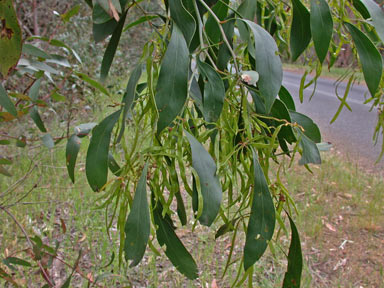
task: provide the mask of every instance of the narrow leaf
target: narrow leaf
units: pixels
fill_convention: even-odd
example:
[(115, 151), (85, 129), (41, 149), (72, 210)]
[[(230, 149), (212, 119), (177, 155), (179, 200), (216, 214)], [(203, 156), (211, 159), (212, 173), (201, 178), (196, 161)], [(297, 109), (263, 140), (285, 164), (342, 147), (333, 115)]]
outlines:
[(218, 178), (216, 174), (216, 165), (210, 154), (206, 151), (202, 144), (198, 141), (192, 135), (187, 132), (185, 132), (188, 140), (190, 144), (192, 152), (192, 166), (196, 171), (199, 177), (201, 186), (201, 191), (203, 199), (203, 206), (202, 213), (199, 219), (199, 222), (204, 225), (209, 226), (213, 223), (219, 211), (222, 198), (222, 191), (220, 183)]
[(223, 107), (225, 95), (225, 90), (223, 82), (219, 74), (215, 70), (215, 69), (208, 64), (197, 60), (198, 67), (200, 72), (203, 77), (204, 81), (203, 108), (203, 113), (204, 117), (207, 122), (216, 122), (219, 118)]
[(125, 128), (125, 121), (128, 115), (129, 110), (130, 110), (136, 94), (136, 90), (137, 84), (140, 79), (142, 72), (142, 65), (140, 62), (133, 71), (128, 82), (125, 93), (123, 97), (122, 102), (124, 104), (123, 109), (123, 117), (121, 129), (117, 139), (117, 144), (121, 139), (123, 135)]
[(74, 128), (74, 133), (80, 138), (87, 136), (97, 124), (98, 123), (91, 122), (89, 123), (84, 123), (79, 125)]
[(281, 101), (283, 101), (287, 108), (294, 111), (296, 110), (295, 105), (293, 98), (287, 89), (282, 85), (278, 94)]
[(311, 14), (310, 15), (310, 25), (316, 53), (321, 63), (323, 62), (326, 56), (332, 36), (333, 28), (333, 22), (331, 12), (327, 1), (323, 0), (311, 0), (310, 3)]
[(66, 163), (67, 169), (69, 176), (73, 183), (75, 182), (74, 171), (74, 170), (76, 163), (77, 157), (80, 147), (81, 141), (79, 137), (77, 135), (73, 134), (68, 140), (66, 147)]
[(111, 136), (112, 130), (116, 122), (118, 121), (121, 111), (119, 110), (110, 115), (103, 120), (94, 128), (92, 132), (92, 137), (88, 149), (86, 159), (86, 173), (87, 179), (91, 187), (95, 191), (99, 191), (105, 185), (107, 181), (108, 169), (108, 157), (109, 147)]
[(108, 166), (112, 173), (116, 176), (120, 176), (121, 172), (121, 168), (116, 161), (111, 153), (109, 151), (108, 156)]
[[(226, 44), (227, 43), (221, 43), (219, 47), (218, 55), (217, 60), (217, 66), (219, 70), (223, 71), (228, 69), (227, 65), (232, 56), (230, 51)], [(225, 33), (226, 37), (230, 43), (231, 46), (233, 46), (233, 42), (234, 28), (235, 22), (233, 19), (232, 14), (227, 17), (232, 19), (227, 19), (225, 23), (223, 25), (223, 29)]]
[(303, 127), (304, 129), (304, 133), (308, 138), (316, 143), (320, 143), (321, 141), (321, 135), (319, 127), (314, 123), (312, 119), (305, 115), (298, 112), (296, 112), (291, 110), (289, 111), (292, 121), (292, 123), (296, 123)]
[(257, 65), (256, 70), (259, 74), (258, 86), (260, 90), (260, 94), (264, 99), (267, 112), (269, 112), (276, 98), (281, 86), (283, 73), (282, 70), (282, 64), (278, 52), (277, 46), (274, 40), (270, 34), (260, 26), (252, 22), (253, 21), (244, 20), (253, 32), (255, 44), (255, 58)]
[(368, 10), (373, 22), (373, 26), (375, 27), (376, 31), (380, 38), (383, 44), (384, 42), (384, 13), (383, 8), (378, 5), (375, 1), (371, 0), (361, 0), (364, 5), (367, 9)]
[(135, 21), (130, 23), (124, 27), (123, 32), (125, 32), (131, 28), (145, 22), (150, 21), (154, 19), (159, 18), (159, 16), (157, 15), (146, 15), (148, 16), (143, 16), (138, 19)]
[(374, 45), (367, 36), (356, 27), (349, 23), (345, 23), (348, 29), (351, 34), (359, 56), (362, 67), (364, 78), (367, 84), (369, 90), (373, 98), (380, 83), (382, 72), (383, 67), (382, 58), (379, 52)]
[(147, 244), (149, 238), (150, 230), (150, 216), (147, 197), (146, 182), (147, 178), (148, 162), (143, 170), (137, 186), (131, 210), (126, 222), (125, 227), (125, 236), (126, 234), (124, 252), (125, 250), (125, 260), (133, 260), (130, 267), (136, 266), (141, 260), (144, 255)]
[(6, 257), (2, 262), (6, 265), (10, 264), (23, 266), (27, 267), (31, 267), (31, 264), (29, 262), (19, 258), (15, 257)]
[(310, 163), (317, 164), (321, 164), (321, 159), (319, 151), (317, 145), (309, 138), (299, 129), (296, 129), (296, 130), (301, 138), (300, 143), (300, 145), (302, 149), (302, 156), (298, 163), (301, 165), (305, 165)]
[(101, 72), (100, 77), (101, 81), (105, 81), (107, 77), (115, 55), (121, 36), (125, 21), (127, 13), (124, 13), (121, 18), (115, 30), (114, 31), (104, 54), (101, 66)]
[(105, 39), (114, 32), (118, 24), (118, 22), (114, 19), (112, 19), (107, 22), (100, 24), (93, 24), (93, 37), (96, 43), (99, 42), (103, 41)]
[(47, 131), (41, 118), (37, 108), (38, 107), (34, 106), (30, 109), (29, 114), (30, 116), (34, 122), (41, 132), (46, 133)]
[[(213, 16), (210, 13), (209, 15), (204, 28), (207, 34), (207, 35), (214, 45), (215, 44), (219, 43), (222, 37), (220, 29), (216, 21)], [(219, 20), (222, 21), (227, 17), (228, 11), (228, 6), (229, 0), (225, 0), (221, 1), (218, 1), (212, 8), (212, 10)]]
[[(292, 122), (290, 115), (287, 108), (284, 103), (280, 100), (278, 99), (277, 98), (272, 107), (271, 112), (270, 114), (275, 118), (283, 120), (283, 121), (274, 121), (276, 122), (274, 126), (276, 127), (284, 123), (285, 119), (288, 123)], [(293, 131), (292, 127), (288, 125), (284, 125), (280, 130), (278, 134), (279, 138), (285, 139), (290, 144), (296, 141), (296, 138)]]
[(107, 90), (102, 84), (95, 80), (91, 78), (87, 75), (83, 73), (77, 72), (76, 75), (82, 80), (86, 82), (101, 92), (108, 96), (110, 96), (109, 92)]
[(74, 6), (71, 9), (65, 13), (61, 15), (62, 20), (65, 22), (69, 22), (71, 18), (75, 16), (79, 13), (80, 9), (80, 5), (78, 4)]
[(29, 98), (33, 101), (37, 101), (38, 100), (38, 96), (42, 79), (43, 78), (40, 78), (34, 82), (30, 89), (28, 94)]
[(39, 48), (33, 45), (29, 44), (23, 44), (22, 51), (22, 53), (32, 56), (34, 56), (40, 58), (49, 59), (50, 57), (50, 55), (46, 53), (46, 52)]
[(162, 215), (162, 205), (158, 202), (156, 203), (152, 203), (153, 206), (156, 206), (153, 211), (153, 215), (155, 223), (157, 227), (156, 232), (158, 242), (162, 246), (166, 246), (165, 250), (165, 254), (176, 268), (178, 270), (188, 278), (191, 279), (196, 279), (198, 275), (197, 265), (191, 255), (186, 249), (183, 244), (177, 236), (175, 232), (172, 224), (166, 216), (165, 219)]
[(159, 117), (157, 125), (157, 133), (160, 133), (165, 127), (169, 126), (176, 117), (176, 116), (180, 114), (187, 98), (188, 82), (189, 53), (187, 45), (183, 36), (179, 28), (174, 24), (171, 38), (166, 52), (162, 61), (160, 73), (156, 90), (155, 100), (157, 108), (159, 112)]
[(2, 156), (0, 156), (0, 165), (9, 165), (13, 163), (13, 161), (9, 159)]
[[(244, 0), (240, 5), (237, 10), (237, 12), (241, 15), (243, 19), (246, 19), (252, 21), (254, 20), (257, 10), (257, 1), (251, 0)], [(241, 38), (244, 41), (248, 41), (249, 37), (248, 34), (249, 36), (246, 26), (240, 21), (239, 20), (237, 24)]]
[(192, 15), (187, 11), (183, 5), (182, 0), (174, 0), (169, 3), (171, 17), (179, 28), (183, 34), (187, 44), (187, 46), (189, 46), (191, 42), (195, 32), (196, 28), (196, 24), (194, 19)]
[(292, 22), (291, 26), (290, 35), (290, 47), (292, 55), (292, 61), (295, 61), (303, 52), (307, 47), (309, 43), (311, 38), (310, 21), (310, 14), (305, 6), (301, 2), (300, 0), (292, 0), (293, 12)]
[(3, 107), (11, 114), (15, 117), (17, 117), (17, 111), (13, 103), (8, 96), (6, 91), (0, 82), (0, 105)]
[(292, 232), (291, 237), (291, 242), (289, 250), (288, 259), (288, 266), (287, 271), (285, 275), (283, 284), (283, 288), (300, 288), (301, 276), (303, 264), (301, 247), (299, 235), (295, 224), (289, 215), (288, 215)]
[(12, 175), (10, 172), (1, 165), (0, 166), (0, 174), (5, 175), (3, 176), (11, 177)]
[(113, 18), (97, 3), (94, 4), (92, 14), (92, 19), (94, 24), (102, 24), (107, 22), (111, 20)]
[(269, 190), (267, 182), (262, 169), (259, 163), (257, 154), (252, 149), (253, 157), (254, 181), (253, 199), (252, 202), (250, 219), (248, 224), (244, 249), (244, 269), (246, 270), (254, 264), (264, 253), (273, 235), (276, 221), (275, 216), (275, 210), (271, 194)]
[(43, 143), (47, 148), (51, 149), (53, 148), (55, 144), (53, 140), (51, 135), (49, 134), (44, 135), (42, 138), (41, 137)]
[(54, 39), (47, 37), (37, 36), (33, 36), (31, 37), (30, 37), (26, 40), (32, 40), (36, 39), (47, 42), (48, 43), (53, 46), (65, 48), (68, 52), (72, 53), (73, 55), (80, 64), (82, 63), (81, 59), (79, 56), (76, 52), (76, 51), (71, 48), (66, 44), (62, 41), (55, 39)]

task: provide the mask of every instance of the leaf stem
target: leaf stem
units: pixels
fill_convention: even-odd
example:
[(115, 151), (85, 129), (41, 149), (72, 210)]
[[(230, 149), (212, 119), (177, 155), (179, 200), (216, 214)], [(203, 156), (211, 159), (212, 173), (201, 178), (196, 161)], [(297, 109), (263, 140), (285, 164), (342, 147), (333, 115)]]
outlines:
[[(212, 16), (217, 23), (218, 25), (224, 41), (228, 48), (231, 54), (233, 59), (236, 72), (236, 74), (239, 74), (239, 67), (236, 58), (236, 56), (225, 34), (225, 32), (222, 26), (222, 22), (221, 21), (208, 5), (202, 0), (199, 0), (201, 4), (205, 7)], [(196, 6), (197, 8), (197, 4), (194, 2)], [(199, 20), (201, 23), (200, 17)]]

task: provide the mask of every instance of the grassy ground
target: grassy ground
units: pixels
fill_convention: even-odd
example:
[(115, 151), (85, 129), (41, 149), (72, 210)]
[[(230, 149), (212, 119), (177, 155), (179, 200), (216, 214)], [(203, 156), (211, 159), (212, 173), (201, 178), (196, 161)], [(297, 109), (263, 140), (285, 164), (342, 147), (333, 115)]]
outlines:
[[(83, 276), (76, 273), (71, 283), (72, 287), (84, 287), (87, 283), (84, 277), (96, 280), (103, 287), (216, 287), (230, 287), (236, 276), (239, 260), (230, 266), (227, 275), (222, 278), (226, 259), (232, 248), (231, 242), (233, 234), (229, 234), (214, 241), (214, 234), (219, 225), (214, 223), (213, 230), (198, 226), (191, 234), (191, 224), (177, 230), (179, 236), (198, 263), (201, 274), (197, 281), (188, 281), (176, 271), (165, 258), (148, 250), (142, 264), (135, 268), (129, 268), (123, 264), (120, 270), (116, 258), (111, 266), (103, 268), (118, 251), (118, 238), (116, 226), (111, 226), (109, 238), (105, 226), (105, 211), (96, 209), (95, 202), (99, 195), (91, 191), (85, 179), (84, 166), (85, 146), (81, 151), (76, 173), (76, 184), (71, 184), (66, 172), (64, 151), (66, 143), (62, 143), (52, 150), (44, 149), (38, 153), (39, 149), (21, 149), (1, 147), (3, 153), (14, 156), (15, 165), (10, 169), (14, 175), (11, 179), (0, 175), (1, 202), (8, 205), (25, 196), (18, 204), (7, 208), (27, 231), (30, 236), (38, 235), (47, 246), (59, 245), (59, 257), (72, 266), (81, 250), (79, 269)], [(383, 179), (373, 174), (366, 174), (353, 163), (349, 163), (334, 151), (325, 154), (322, 166), (313, 166), (313, 176), (302, 167), (295, 166), (287, 171), (284, 181), (296, 200), (300, 213), (296, 219), (301, 233), (305, 262), (303, 277), (303, 287), (383, 287), (384, 249)], [(280, 287), (286, 266), (286, 260), (281, 251), (277, 251), (275, 258), (269, 252), (255, 265), (254, 285), (262, 287)], [(0, 259), (11, 255), (28, 259), (27, 244), (15, 223), (1, 211), (0, 234)], [(38, 273), (29, 273), (39, 271), (36, 267), (13, 271), (21, 286), (42, 287), (42, 280)], [(56, 259), (49, 272), (58, 284), (63, 284), (71, 269)], [(233, 248), (232, 260), (241, 259), (244, 237), (240, 232)], [(288, 239), (282, 237), (282, 243), (288, 245)], [(18, 185), (11, 185), (19, 180)], [(27, 177), (22, 179), (31, 170)]]

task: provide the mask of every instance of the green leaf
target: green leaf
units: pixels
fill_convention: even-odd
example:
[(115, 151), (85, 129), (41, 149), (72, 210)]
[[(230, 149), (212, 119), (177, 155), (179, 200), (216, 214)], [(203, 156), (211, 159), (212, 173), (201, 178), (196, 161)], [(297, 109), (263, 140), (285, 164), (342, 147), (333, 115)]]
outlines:
[(50, 55), (41, 49), (33, 45), (29, 44), (23, 44), (22, 49), (22, 53), (32, 56), (34, 56), (40, 58), (48, 59), (51, 58)]
[(259, 78), (258, 85), (261, 95), (264, 99), (267, 112), (269, 112), (276, 98), (281, 86), (283, 73), (282, 70), (282, 64), (278, 52), (277, 46), (274, 40), (270, 34), (260, 26), (252, 22), (253, 21), (244, 20), (253, 32), (255, 44), (255, 58), (257, 65), (256, 70), (259, 74)]
[(361, 0), (352, 0), (353, 4), (353, 5), (357, 10), (363, 17), (365, 19), (371, 18), (370, 17), (370, 15), (364, 4), (363, 4)]
[[(209, 15), (204, 28), (207, 34), (207, 35), (212, 42), (214, 44), (215, 44), (219, 43), (222, 38), (221, 32), (219, 27), (216, 21), (213, 16), (210, 14)], [(228, 6), (229, 0), (224, 0), (222, 1), (218, 1), (212, 8), (212, 10), (217, 17), (222, 21), (227, 17), (228, 11)]]
[(71, 48), (63, 42), (59, 40), (50, 38), (48, 37), (37, 36), (34, 36), (30, 37), (26, 40), (32, 40), (36, 39), (47, 42), (48, 43), (53, 46), (65, 48), (68, 52), (72, 53), (73, 55), (80, 64), (82, 63), (81, 59), (79, 56), (76, 52), (76, 51)]
[(84, 123), (77, 126), (74, 129), (75, 134), (80, 138), (87, 136), (97, 124), (98, 123), (91, 122), (89, 123)]
[(246, 270), (254, 264), (264, 253), (273, 235), (276, 221), (274, 205), (271, 194), (269, 190), (267, 182), (262, 169), (259, 163), (257, 154), (252, 149), (253, 157), (254, 181), (253, 199), (252, 202), (250, 219), (248, 224), (244, 249), (244, 269)]
[(91, 78), (87, 75), (83, 73), (78, 72), (74, 73), (82, 80), (86, 82), (101, 92), (108, 96), (110, 96), (109, 92), (107, 90), (102, 84), (95, 80)]
[(145, 22), (150, 21), (152, 20), (161, 17), (158, 15), (146, 15), (141, 17), (135, 21), (130, 23), (124, 27), (123, 32), (125, 32), (131, 28)]
[(18, 138), (16, 141), (16, 146), (20, 148), (24, 148), (26, 145), (26, 137), (23, 135), (19, 137)]
[(39, 92), (42, 79), (43, 78), (40, 78), (34, 82), (29, 91), (29, 93), (28, 95), (31, 100), (34, 101), (38, 100), (38, 94)]
[(10, 264), (28, 267), (30, 267), (32, 266), (29, 262), (24, 260), (17, 257), (8, 257), (1, 261), (8, 266)]
[(203, 106), (203, 113), (204, 117), (207, 122), (216, 122), (219, 118), (223, 107), (225, 95), (225, 90), (223, 82), (219, 74), (215, 70), (215, 69), (208, 64), (198, 60), (197, 63), (200, 72), (203, 77), (204, 83)]
[(187, 132), (185, 132), (186, 135), (191, 147), (192, 153), (192, 166), (196, 171), (199, 177), (201, 186), (201, 192), (203, 200), (203, 206), (202, 213), (198, 221), (203, 225), (210, 226), (215, 219), (219, 211), (222, 199), (222, 191), (219, 179), (216, 174), (216, 165), (210, 154), (206, 151), (202, 144), (195, 139), (192, 135)]
[(4, 157), (0, 156), (0, 165), (9, 165), (13, 163), (12, 160), (9, 159)]
[(141, 176), (137, 185), (135, 194), (130, 213), (127, 219), (125, 226), (125, 235), (126, 235), (124, 247), (126, 261), (133, 260), (129, 267), (137, 266), (141, 260), (144, 255), (149, 237), (150, 231), (150, 214), (148, 205), (146, 185), (148, 165), (148, 162), (144, 168), (142, 172)]
[(292, 123), (297, 123), (304, 128), (304, 133), (308, 138), (316, 143), (320, 143), (321, 141), (321, 135), (320, 131), (318, 127), (313, 121), (312, 119), (305, 115), (298, 112), (296, 112), (291, 110), (289, 111), (292, 121)]
[(66, 57), (60, 56), (62, 55), (50, 54), (50, 59), (45, 60), (46, 63), (50, 63), (58, 65), (69, 68), (71, 65)]
[(234, 231), (235, 229), (234, 227), (236, 223), (240, 218), (241, 217), (236, 217), (238, 218), (233, 219), (227, 223), (223, 224), (217, 231), (215, 235), (215, 240), (229, 232)]
[(176, 268), (178, 270), (188, 278), (191, 279), (196, 279), (198, 275), (197, 265), (191, 255), (186, 249), (183, 244), (177, 236), (175, 232), (172, 223), (168, 220), (171, 218), (163, 217), (162, 214), (163, 210), (162, 206), (160, 202), (154, 203), (152, 201), (152, 206), (155, 206), (153, 213), (154, 221), (157, 227), (156, 232), (158, 242), (162, 246), (166, 246), (165, 250), (165, 254)]
[(376, 31), (382, 42), (383, 44), (384, 42), (384, 12), (382, 8), (376, 3), (372, 0), (361, 0), (361, 1), (367, 9), (372, 19), (373, 25), (375, 27)]
[(156, 90), (155, 100), (157, 108), (159, 112), (159, 117), (157, 125), (157, 132), (158, 134), (165, 128), (170, 125), (177, 115), (181, 113), (187, 98), (188, 82), (189, 54), (188, 48), (184, 38), (179, 28), (174, 24), (171, 38), (166, 52), (162, 61), (160, 73)]
[(317, 145), (309, 138), (299, 129), (297, 128), (296, 130), (300, 137), (301, 137), (300, 144), (300, 145), (302, 149), (302, 156), (298, 163), (301, 165), (305, 165), (310, 163), (317, 164), (321, 164), (321, 159), (319, 151)]
[(291, 110), (295, 111), (296, 110), (294, 101), (291, 95), (287, 89), (282, 85), (278, 94), (281, 101), (284, 102), (284, 103), (289, 110)]
[(189, 46), (191, 42), (195, 32), (196, 28), (196, 24), (194, 19), (192, 15), (187, 11), (183, 5), (182, 0), (174, 0), (169, 3), (171, 17), (174, 21), (183, 34), (187, 44), (187, 46)]
[(0, 166), (0, 174), (5, 175), (3, 176), (11, 177), (12, 175), (10, 172), (1, 165)]
[(94, 24), (102, 24), (107, 22), (112, 19), (112, 16), (111, 16), (97, 3), (94, 4), (92, 14), (92, 19)]
[(364, 78), (367, 84), (369, 90), (372, 96), (374, 97), (380, 83), (382, 72), (383, 67), (382, 58), (379, 52), (374, 45), (367, 36), (356, 27), (349, 23), (345, 23), (348, 29), (351, 34), (359, 56), (362, 67)]
[(108, 156), (108, 166), (112, 173), (116, 176), (120, 176), (121, 172), (121, 168), (116, 161), (111, 153), (109, 151)]
[[(219, 47), (218, 55), (217, 60), (217, 66), (220, 71), (224, 71), (228, 69), (227, 65), (232, 56), (230, 51), (225, 43), (221, 43)], [(231, 15), (227, 17), (233, 19), (227, 19), (227, 20), (223, 25), (223, 29), (227, 38), (231, 45), (232, 46), (233, 46), (232, 42), (233, 42), (234, 27), (235, 21), (234, 21), (232, 16)]]
[(112, 19), (107, 22), (102, 24), (93, 24), (93, 36), (96, 43), (99, 42), (100, 42), (106, 38), (113, 33), (116, 28), (118, 24), (118, 22), (114, 19)]
[(0, 141), (0, 145), (9, 145), (11, 142), (10, 141), (5, 139), (1, 139)]
[(6, 91), (0, 82), (0, 105), (3, 107), (11, 114), (15, 117), (17, 117), (18, 116), (17, 111), (13, 103), (8, 96)]
[(288, 267), (284, 277), (283, 288), (300, 288), (301, 276), (303, 264), (301, 247), (299, 235), (295, 224), (289, 215), (288, 215), (290, 223), (292, 233), (291, 234), (291, 242), (289, 250), (288, 259)]
[(99, 191), (105, 185), (107, 181), (108, 171), (108, 157), (109, 147), (111, 136), (112, 131), (115, 124), (118, 120), (121, 112), (120, 110), (113, 113), (100, 122), (92, 131), (92, 137), (88, 149), (86, 159), (86, 173), (87, 179), (91, 187), (95, 191)]
[(51, 149), (53, 148), (55, 144), (53, 140), (51, 135), (50, 134), (46, 134), (41, 138), (43, 143), (47, 148)]
[(120, 19), (116, 28), (114, 31), (104, 54), (101, 66), (100, 78), (102, 82), (106, 80), (117, 49), (121, 36), (125, 21), (127, 13), (124, 13)]
[(311, 0), (310, 3), (311, 14), (310, 15), (310, 26), (316, 53), (321, 63), (323, 62), (325, 58), (328, 51), (329, 45), (332, 38), (333, 28), (333, 22), (331, 12), (328, 4), (326, 0)]
[(29, 114), (30, 116), (34, 122), (41, 132), (46, 133), (47, 131), (42, 120), (41, 119), (40, 115), (36, 106), (34, 106), (30, 109)]
[[(253, 21), (255, 17), (257, 9), (257, 1), (253, 0), (244, 0), (240, 5), (237, 10), (237, 11), (243, 18), (248, 20)], [(241, 38), (244, 41), (248, 41), (249, 38), (247, 29), (245, 25), (240, 21), (239, 20), (237, 24)]]
[(65, 96), (57, 92), (54, 92), (51, 97), (51, 99), (57, 102), (64, 102), (68, 99)]
[(71, 18), (75, 16), (79, 13), (80, 9), (80, 5), (78, 4), (77, 4), (68, 11), (65, 13), (61, 15), (62, 20), (65, 22), (69, 22)]
[(123, 117), (121, 129), (117, 138), (116, 142), (119, 143), (123, 135), (125, 128), (125, 122), (128, 115), (129, 110), (130, 110), (136, 94), (136, 89), (138, 82), (140, 79), (142, 72), (142, 65), (140, 62), (133, 71), (128, 82), (122, 101), (122, 104), (124, 104), (123, 109)]
[(293, 12), (292, 22), (291, 26), (290, 35), (290, 47), (292, 55), (292, 61), (295, 61), (303, 52), (307, 47), (309, 43), (311, 38), (310, 19), (310, 14), (305, 6), (301, 2), (300, 0), (292, 0)]
[(75, 182), (74, 170), (76, 163), (78, 153), (80, 149), (81, 140), (80, 139), (77, 135), (73, 134), (68, 140), (66, 147), (66, 163), (67, 169), (69, 176), (73, 183)]
[[(278, 119), (285, 120), (288, 122), (292, 122), (290, 115), (287, 108), (284, 103), (280, 100), (276, 99), (273, 105), (270, 113), (273, 117)], [(282, 138), (286, 140), (290, 144), (296, 141), (296, 138), (293, 131), (291, 126), (283, 126), (278, 134), (279, 138)], [(275, 121), (276, 122), (275, 127), (285, 123), (283, 121), (279, 122), (280, 121)]]
[(22, 45), (22, 34), (16, 14), (14, 8), (12, 0), (4, 0), (0, 2), (1, 35), (0, 40), (0, 72), (5, 79), (9, 73), (17, 63), (21, 55)]

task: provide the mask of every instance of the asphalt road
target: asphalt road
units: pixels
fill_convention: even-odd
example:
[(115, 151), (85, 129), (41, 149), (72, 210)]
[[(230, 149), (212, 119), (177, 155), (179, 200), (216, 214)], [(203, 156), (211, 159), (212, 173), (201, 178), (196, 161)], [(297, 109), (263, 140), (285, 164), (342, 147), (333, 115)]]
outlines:
[[(302, 74), (284, 71), (283, 85), (287, 88), (295, 100), (296, 110), (309, 116), (319, 125), (323, 137), (322, 141), (331, 142), (336, 150), (341, 152), (353, 162), (358, 164), (367, 170), (380, 172), (384, 171), (384, 158), (376, 166), (375, 163), (380, 153), (382, 143), (381, 138), (375, 146), (373, 140), (373, 136), (377, 118), (377, 109), (370, 110), (370, 104), (364, 104), (365, 99), (368, 95), (366, 86), (356, 84), (352, 87), (346, 102), (351, 106), (352, 113), (345, 106), (336, 121), (331, 124), (329, 123), (335, 114), (340, 104), (340, 100), (336, 97), (335, 90), (336, 85), (334, 80), (322, 78), (318, 80), (316, 91), (310, 102), (309, 98), (312, 92), (313, 86), (304, 90), (304, 101), (300, 104), (299, 95), (299, 88)], [(344, 93), (347, 83), (341, 83), (338, 88), (338, 94), (342, 97)]]

